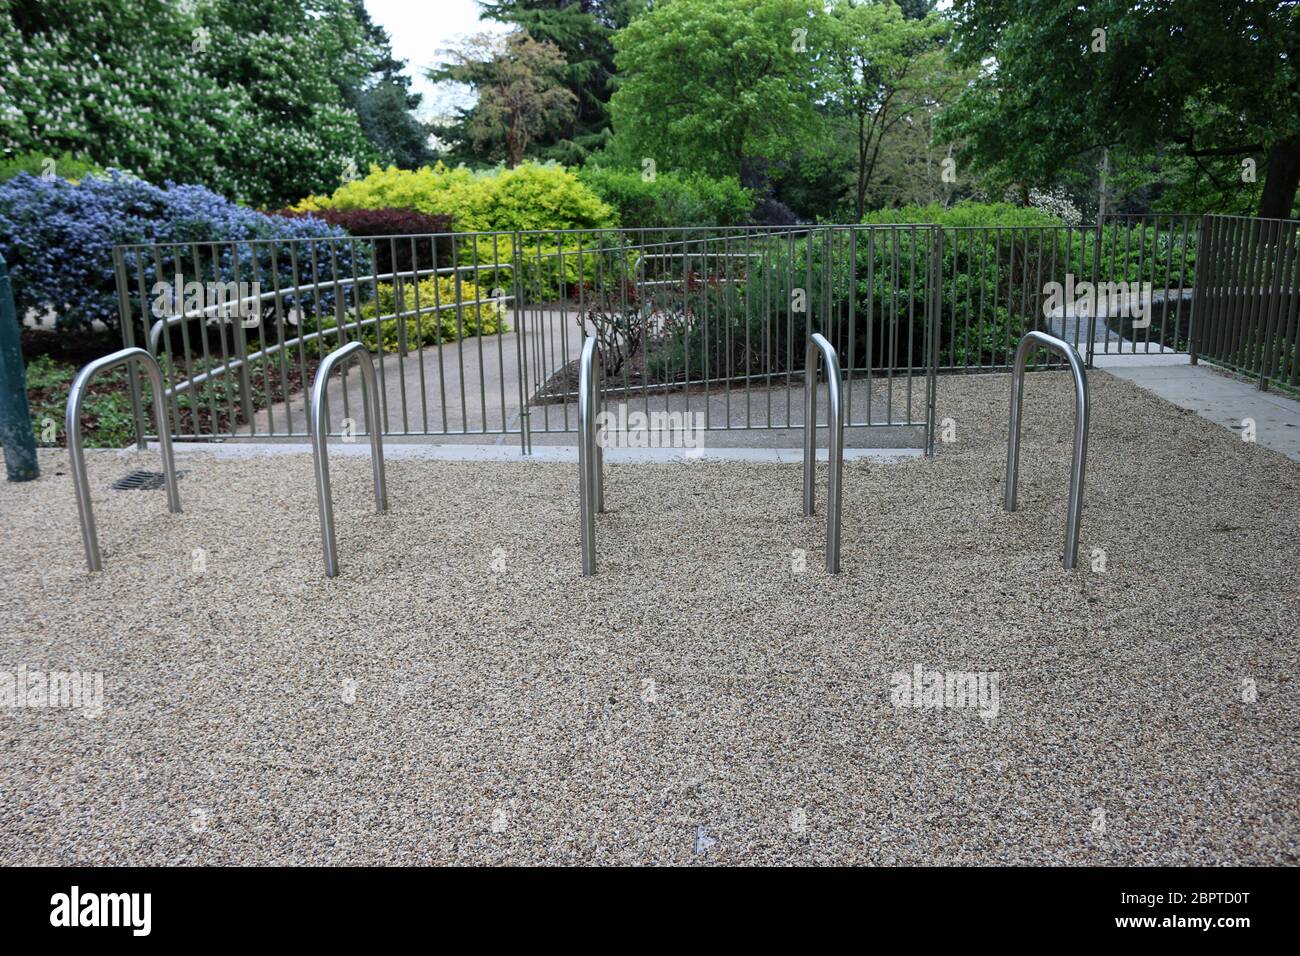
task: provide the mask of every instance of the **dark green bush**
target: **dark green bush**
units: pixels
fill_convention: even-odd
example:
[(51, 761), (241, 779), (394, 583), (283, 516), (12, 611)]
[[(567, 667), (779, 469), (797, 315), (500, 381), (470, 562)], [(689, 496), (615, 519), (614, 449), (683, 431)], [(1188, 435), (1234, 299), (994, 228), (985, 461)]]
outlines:
[[(689, 298), (691, 315), (682, 316), (654, 364), (660, 375), (674, 369), (709, 367), (713, 375), (775, 373), (802, 369), (806, 332), (821, 331), (835, 344), (844, 366), (863, 367), (869, 353), (873, 369), (927, 365), (927, 306), (932, 294), (931, 271), (938, 265), (938, 362), (941, 367), (999, 366), (1009, 363), (1022, 333), (1045, 327), (1046, 284), (1053, 282), (1097, 282), (1149, 282), (1154, 293), (1191, 287), (1195, 224), (1139, 221), (1108, 222), (1100, 232), (1091, 227), (1065, 228), (1040, 211), (1004, 205), (961, 204), (952, 208), (915, 207), (872, 214), (867, 228), (801, 227), (750, 244), (763, 253), (744, 272), (743, 281), (726, 295), (707, 289)], [(1167, 345), (1185, 338), (1186, 302), (1171, 303), (1167, 321), (1160, 305), (1153, 306), (1151, 341), (1159, 341), (1165, 324)]]
[(671, 172), (658, 172), (650, 179), (638, 171), (590, 166), (579, 171), (579, 179), (616, 211), (624, 229), (676, 228), (694, 226), (725, 226), (747, 222), (754, 206), (753, 194), (741, 186), (737, 177), (714, 178), (700, 173), (679, 174)]

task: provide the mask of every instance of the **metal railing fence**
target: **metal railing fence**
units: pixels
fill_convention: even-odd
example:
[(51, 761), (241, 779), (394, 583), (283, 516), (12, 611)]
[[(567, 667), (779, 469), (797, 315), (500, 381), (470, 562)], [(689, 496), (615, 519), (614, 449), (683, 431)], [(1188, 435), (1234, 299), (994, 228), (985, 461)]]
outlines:
[(1045, 331), (1070, 343), (1090, 363), (1096, 355), (1137, 355), (1187, 351), (1191, 328), (1191, 307), (1199, 224), (1193, 215), (1110, 216), (1099, 225), (1067, 226), (945, 227), (940, 326), (942, 330), (939, 366), (944, 371), (981, 371), (1010, 369), (1019, 340), (1027, 331)]
[(1201, 224), (1206, 252), (1196, 291), (1197, 329), (1192, 348), (1192, 361), (1204, 359), (1255, 379), (1260, 388), (1276, 385), (1292, 389), (1300, 388), (1300, 247), (1300, 221), (1226, 216), (1205, 216)]
[[(382, 426), (387, 435), (518, 435), (525, 451), (535, 434), (575, 431), (577, 351), (585, 334), (598, 336), (605, 362), (604, 403), (618, 401), (634, 411), (696, 417), (707, 430), (801, 427), (802, 345), (811, 332), (825, 333), (844, 356), (847, 427), (926, 427), (933, 390), (933, 229), (925, 225), (550, 231), (119, 246), (115, 251), (123, 342), (144, 344), (163, 368), (177, 438), (302, 437), (312, 430), (301, 398), (322, 356), (342, 344), (360, 340), (375, 356)], [(335, 425), (351, 420), (357, 398), (346, 377), (327, 392)], [(145, 436), (143, 399), (134, 383), (132, 399), (140, 436)], [(379, 271), (380, 248), (391, 267)]]
[[(924, 224), (882, 224), (557, 230), (126, 245), (114, 249), (123, 344), (144, 346), (159, 361), (177, 439), (302, 438), (312, 433), (304, 395), (324, 354), (358, 340), (374, 355), (382, 428), (387, 436), (514, 436), (526, 452), (537, 437), (577, 430), (577, 364), (584, 336), (597, 336), (603, 360), (602, 406), (621, 405), (629, 414), (685, 416), (709, 431), (802, 428), (803, 345), (820, 332), (841, 356), (846, 428), (896, 430), (894, 445), (931, 443), (937, 373), (1010, 368), (1018, 341), (1027, 331), (1046, 331), (1071, 343), (1084, 357), (1185, 350), (1192, 336), (1192, 289), (1200, 224), (1193, 216), (1111, 217), (1099, 226), (942, 227)], [(355, 429), (359, 380), (346, 373), (325, 392), (334, 427)], [(145, 399), (132, 376), (132, 408), (140, 440), (148, 438)]]

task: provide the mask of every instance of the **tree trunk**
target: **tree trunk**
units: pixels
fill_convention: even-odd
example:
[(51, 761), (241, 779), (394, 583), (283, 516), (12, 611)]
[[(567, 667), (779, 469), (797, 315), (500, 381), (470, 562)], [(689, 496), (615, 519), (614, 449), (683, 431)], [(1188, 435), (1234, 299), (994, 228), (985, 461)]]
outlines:
[(1300, 182), (1300, 136), (1292, 136), (1273, 143), (1268, 152), (1265, 183), (1261, 196), (1258, 215), (1265, 218), (1285, 219), (1290, 217)]

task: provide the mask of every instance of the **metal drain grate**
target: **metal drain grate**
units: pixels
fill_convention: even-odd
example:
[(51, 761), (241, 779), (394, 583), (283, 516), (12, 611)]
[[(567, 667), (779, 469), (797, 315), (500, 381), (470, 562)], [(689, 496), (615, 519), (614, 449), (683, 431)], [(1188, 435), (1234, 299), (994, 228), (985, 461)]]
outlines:
[[(112, 489), (121, 491), (132, 490), (156, 490), (165, 487), (165, 475), (160, 472), (138, 470), (132, 472), (112, 483)], [(180, 470), (175, 473), (178, 480), (185, 475), (186, 471)]]

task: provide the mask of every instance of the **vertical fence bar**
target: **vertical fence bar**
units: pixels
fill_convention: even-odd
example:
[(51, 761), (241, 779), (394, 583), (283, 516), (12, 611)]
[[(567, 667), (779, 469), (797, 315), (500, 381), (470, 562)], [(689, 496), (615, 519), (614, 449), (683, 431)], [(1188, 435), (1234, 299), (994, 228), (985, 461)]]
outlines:
[[(230, 322), (232, 337), (238, 363), (237, 376), (239, 391), (240, 413), (251, 432), (255, 434), (255, 425), (253, 413), (251, 377), (249, 367), (246, 334), (241, 304)], [(240, 256), (238, 242), (231, 242), (232, 276), (236, 291), (240, 286)], [(237, 424), (232, 420), (232, 432)]]
[[(531, 454), (530, 408), (528, 380), (527, 325), (525, 317), (524, 288), (522, 265), (523, 260), (520, 235), (516, 229), (511, 235), (511, 263), (516, 335), (516, 359), (519, 370), (519, 385), (521, 454)], [(579, 289), (582, 283), (581, 263), (579, 269)]]
[[(1268, 376), (1273, 348), (1273, 339), (1277, 325), (1278, 312), (1283, 292), (1282, 280), (1285, 267), (1286, 225), (1278, 220), (1272, 230), (1272, 241), (1268, 256), (1267, 296), (1261, 308), (1257, 342), (1252, 348), (1252, 358), (1258, 366), (1257, 387), (1264, 391), (1268, 386)], [(1265, 297), (1264, 286), (1261, 286), (1260, 295)]]
[[(129, 282), (125, 261), (125, 252), (122, 247), (114, 247), (114, 267), (119, 309), (119, 319), (124, 349), (134, 347), (134, 320), (130, 303)], [(147, 446), (142, 400), (137, 374), (128, 374), (128, 384), (132, 418), (136, 439), (137, 450), (144, 451)]]
[(1282, 344), (1282, 363), (1278, 370), (1277, 379), (1279, 383), (1285, 383), (1293, 387), (1300, 383), (1300, 227), (1294, 227), (1292, 231), (1292, 267), (1289, 277), (1289, 307), (1285, 333)]
[[(1211, 275), (1203, 274), (1212, 260), (1207, 250), (1212, 249), (1212, 234), (1214, 227), (1214, 221), (1209, 215), (1203, 215), (1200, 220), (1198, 246), (1192, 295), (1191, 312), (1188, 331), (1188, 350), (1190, 364), (1196, 365), (1198, 361), (1197, 344), (1198, 320), (1203, 321), (1209, 305)], [(1207, 253), (1203, 262), (1201, 253)], [(1184, 247), (1184, 264), (1186, 253)]]

